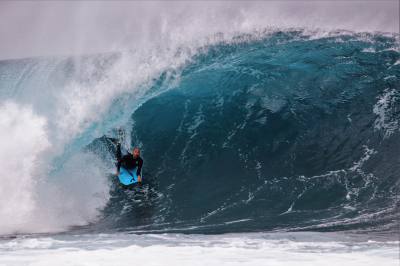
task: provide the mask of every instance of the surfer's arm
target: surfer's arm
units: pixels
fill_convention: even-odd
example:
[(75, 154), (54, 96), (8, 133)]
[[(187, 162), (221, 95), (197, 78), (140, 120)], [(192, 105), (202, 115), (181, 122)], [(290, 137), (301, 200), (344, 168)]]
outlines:
[(138, 165), (137, 171), (136, 173), (138, 177), (138, 182), (141, 182), (141, 171), (143, 163), (143, 160), (139, 160)]
[(117, 173), (119, 173), (121, 165), (121, 161), (123, 160), (118, 160), (117, 163)]
[(117, 160), (117, 175), (119, 175), (121, 165), (124, 160), (125, 156)]
[(117, 165), (117, 171), (116, 175), (119, 175), (121, 165), (122, 157), (121, 151), (121, 147), (120, 143), (117, 143), (116, 152), (116, 156), (117, 162), (116, 167)]

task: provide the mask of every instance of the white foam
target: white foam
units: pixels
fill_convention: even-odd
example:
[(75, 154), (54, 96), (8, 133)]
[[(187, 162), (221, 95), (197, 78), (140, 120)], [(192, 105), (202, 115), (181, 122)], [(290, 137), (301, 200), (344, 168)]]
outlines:
[(365, 48), (361, 51), (363, 52), (368, 53), (374, 53), (377, 51), (372, 47), (367, 47), (369, 48)]
[(386, 89), (383, 94), (379, 96), (377, 102), (373, 108), (373, 112), (377, 117), (374, 123), (374, 130), (382, 130), (384, 133), (384, 138), (390, 137), (393, 133), (399, 129), (399, 121), (395, 118), (391, 117), (391, 113), (395, 112), (396, 108), (397, 101), (400, 99), (399, 94), (395, 89), (390, 90)]
[(356, 171), (360, 173), (361, 169), (365, 162), (367, 162), (371, 157), (373, 155), (377, 153), (378, 152), (373, 149), (368, 148), (368, 146), (364, 145), (363, 146), (364, 150), (364, 154), (363, 155), (358, 161), (354, 162), (352, 167), (349, 168), (350, 171)]
[(35, 114), (29, 106), (21, 106), (12, 102), (2, 102), (0, 105), (0, 181), (0, 234), (8, 233), (25, 227), (30, 223), (30, 219), (32, 214), (36, 208), (34, 191), (32, 189), (35, 185), (36, 181), (34, 177), (37, 170), (37, 160), (39, 155), (49, 147), (45, 129), (46, 125), (46, 119)]
[(52, 238), (48, 237), (32, 239), (19, 239), (0, 242), (0, 265), (16, 266), (21, 265), (67, 265), (85, 266), (92, 265), (130, 265), (134, 264), (143, 265), (264, 265), (292, 265), (296, 266), (307, 265), (344, 265), (355, 266), (382, 265), (393, 266), (398, 264), (398, 241), (368, 241), (369, 239), (358, 241), (345, 236), (340, 237), (330, 234), (306, 233), (244, 234), (212, 235), (186, 235), (174, 234), (152, 235), (119, 234), (109, 235), (88, 235)]
[(43, 232), (63, 230), (72, 225), (86, 224), (95, 218), (100, 207), (104, 206), (108, 199), (108, 186), (105, 182), (104, 175), (104, 170), (98, 162), (88, 154), (77, 154), (65, 163), (61, 171), (49, 177), (46, 153), (52, 148), (47, 132), (47, 118), (35, 114), (31, 107), (19, 105), (13, 102), (0, 103), (0, 167), (1, 171), (0, 178), (0, 218), (0, 234), (9, 234), (29, 232)]

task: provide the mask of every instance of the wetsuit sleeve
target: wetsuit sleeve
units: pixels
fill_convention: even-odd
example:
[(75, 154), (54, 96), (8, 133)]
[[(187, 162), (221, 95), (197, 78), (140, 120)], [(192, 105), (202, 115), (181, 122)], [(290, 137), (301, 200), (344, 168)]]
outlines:
[(141, 158), (138, 162), (137, 174), (138, 176), (141, 175), (141, 171), (143, 163), (143, 161)]
[(117, 165), (117, 170), (119, 173), (120, 169), (122, 160), (121, 147), (120, 143), (117, 143), (116, 152), (116, 156), (117, 162), (116, 167)]
[(117, 161), (120, 161), (122, 157), (121, 146), (121, 144), (119, 143), (117, 143), (116, 148), (116, 157)]
[(124, 156), (117, 161), (117, 170), (120, 171), (121, 164), (125, 161), (127, 156), (126, 155)]
[(119, 173), (120, 170), (122, 159), (118, 159), (117, 164), (117, 170)]

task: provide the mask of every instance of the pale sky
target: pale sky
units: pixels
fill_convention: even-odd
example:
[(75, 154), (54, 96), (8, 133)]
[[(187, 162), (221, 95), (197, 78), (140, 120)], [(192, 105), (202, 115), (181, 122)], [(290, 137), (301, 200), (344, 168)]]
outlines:
[(355, 31), (370, 31), (399, 32), (399, 0), (331, 1), (315, 0), (313, 1), (221, 1), (176, 1), (145, 2), (135, 1), (98, 1), (0, 1), (0, 59), (6, 59), (36, 56), (80, 54), (113, 51), (153, 43), (161, 45), (168, 40), (189, 41), (219, 32), (236, 31), (240, 32), (267, 27), (301, 27), (327, 29), (345, 29)]

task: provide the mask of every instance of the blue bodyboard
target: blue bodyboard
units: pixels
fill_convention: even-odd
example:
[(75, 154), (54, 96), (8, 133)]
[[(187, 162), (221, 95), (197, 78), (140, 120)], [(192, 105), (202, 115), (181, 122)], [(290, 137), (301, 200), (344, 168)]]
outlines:
[(124, 168), (125, 167), (120, 167), (120, 172), (118, 176), (120, 183), (124, 185), (130, 185), (138, 182), (137, 172), (136, 168), (130, 169), (129, 170)]

